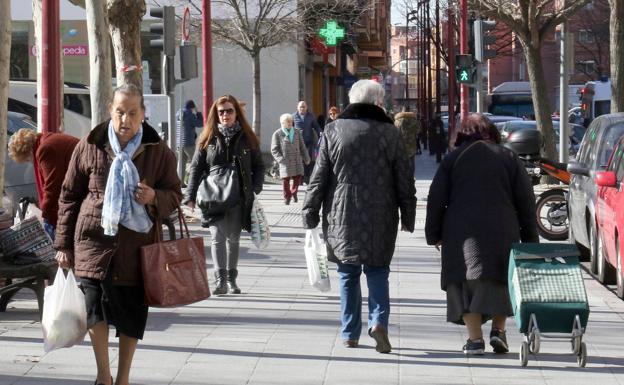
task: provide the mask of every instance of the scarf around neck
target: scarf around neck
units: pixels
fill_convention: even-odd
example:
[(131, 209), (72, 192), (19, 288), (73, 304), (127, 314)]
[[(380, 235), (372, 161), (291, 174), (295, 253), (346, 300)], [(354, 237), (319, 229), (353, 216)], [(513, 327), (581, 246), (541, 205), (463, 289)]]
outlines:
[(108, 139), (115, 156), (110, 168), (104, 196), (101, 225), (104, 229), (104, 235), (113, 236), (117, 234), (119, 223), (133, 231), (144, 233), (148, 233), (153, 225), (147, 213), (146, 208), (134, 199), (134, 192), (140, 180), (138, 171), (132, 161), (132, 157), (141, 144), (143, 129), (141, 128), (127, 144), (123, 150), (115, 133), (112, 119), (108, 126)]
[(222, 135), (223, 135), (227, 142), (242, 129), (239, 122), (237, 120), (232, 126), (228, 127), (224, 125), (220, 124), (218, 124), (218, 128)]
[(282, 130), (285, 134), (290, 142), (290, 143), (294, 143), (294, 135), (295, 131), (294, 127), (287, 128), (283, 127), (282, 126)]

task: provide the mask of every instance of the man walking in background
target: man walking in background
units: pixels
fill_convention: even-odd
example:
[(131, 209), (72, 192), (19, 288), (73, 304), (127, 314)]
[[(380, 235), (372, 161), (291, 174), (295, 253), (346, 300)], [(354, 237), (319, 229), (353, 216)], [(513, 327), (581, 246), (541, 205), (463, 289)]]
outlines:
[(176, 118), (180, 123), (180, 136), (179, 140), (180, 156), (182, 157), (183, 169), (183, 173), (180, 177), (184, 186), (184, 182), (186, 171), (186, 165), (193, 157), (195, 149), (196, 133), (196, 127), (203, 127), (203, 117), (201, 113), (197, 111), (193, 100), (189, 100), (185, 102), (185, 107), (178, 111)]
[(323, 210), (322, 227), (327, 249), (328, 260), (337, 263), (340, 287), (341, 319), (341, 336), (345, 347), (354, 348), (358, 346), (362, 327), (362, 297), (360, 279), (362, 271), (366, 276), (368, 287), (368, 334), (376, 341), (376, 350), (381, 353), (387, 353), (391, 351), (388, 333), (390, 306), (388, 278), (400, 221), (402, 231), (414, 232), (416, 203), (413, 166), (403, 145), (403, 140), (399, 131), (379, 106), (383, 105), (384, 89), (380, 84), (370, 80), (360, 80), (353, 85), (349, 93), (350, 104), (337, 120), (326, 126), (320, 148), (317, 165), (313, 173), (307, 190), (303, 211), (304, 228), (316, 228), (320, 221), (319, 211)]
[(308, 184), (315, 163), (316, 153), (319, 138), (320, 138), (321, 129), (317, 121), (312, 113), (308, 111), (307, 105), (305, 101), (300, 101), (297, 107), (297, 111), (293, 115), (294, 127), (301, 130), (304, 143), (309, 153), (310, 159), (310, 163), (304, 166), (304, 172), (303, 183)]

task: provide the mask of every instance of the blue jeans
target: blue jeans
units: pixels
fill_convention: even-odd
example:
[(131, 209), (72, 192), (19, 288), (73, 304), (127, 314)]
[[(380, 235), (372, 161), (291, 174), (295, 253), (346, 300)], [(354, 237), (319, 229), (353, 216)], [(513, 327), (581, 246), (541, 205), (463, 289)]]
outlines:
[(368, 302), (369, 313), (368, 322), (368, 330), (376, 325), (382, 325), (387, 331), (390, 311), (389, 288), (389, 284), (388, 279), (390, 270), (389, 267), (376, 267), (365, 265), (358, 265), (337, 263), (337, 270), (339, 277), (341, 308), (341, 321), (342, 325), (341, 336), (343, 340), (359, 340), (362, 327), (362, 296), (360, 282), (360, 278), (362, 270), (366, 276), (369, 291)]

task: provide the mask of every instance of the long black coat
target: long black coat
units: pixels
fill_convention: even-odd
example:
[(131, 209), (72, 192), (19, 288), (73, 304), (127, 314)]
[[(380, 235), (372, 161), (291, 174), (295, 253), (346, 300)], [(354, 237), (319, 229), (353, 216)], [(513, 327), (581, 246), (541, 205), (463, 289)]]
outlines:
[(534, 195), (530, 180), (522, 163), (512, 151), (496, 144), (481, 141), (474, 143), (465, 143), (445, 157), (437, 171), (429, 190), (425, 230), (427, 243), (433, 245), (442, 242), (442, 263), (441, 284), (443, 291), (450, 284), (477, 279), (487, 279), (506, 282), (510, 247), (512, 242), (538, 242)]
[(307, 191), (303, 209), (304, 228), (315, 228), (320, 221), (319, 212), (323, 207), (323, 232), (327, 243), (328, 259), (333, 262), (358, 263), (375, 266), (389, 266), (394, 252), (400, 212), (402, 225), (410, 232), (414, 231), (416, 202), (413, 171), (413, 166), (403, 146), (400, 133), (380, 107), (367, 104), (350, 104), (337, 120), (326, 126), (318, 157)]
[[(242, 130), (230, 139), (228, 145), (220, 131), (215, 134), (205, 149), (196, 149), (191, 164), (188, 183), (183, 203), (195, 202), (198, 188), (202, 179), (208, 172), (212, 166), (230, 163), (235, 155), (239, 160), (239, 175), (241, 182), (241, 207), (243, 211), (242, 220), (242, 228), (248, 231), (252, 228), (250, 216), (255, 193), (258, 194), (262, 191), (264, 179), (264, 166), (260, 150), (251, 148)], [(209, 223), (222, 217), (220, 216), (210, 216), (202, 212), (203, 221)]]

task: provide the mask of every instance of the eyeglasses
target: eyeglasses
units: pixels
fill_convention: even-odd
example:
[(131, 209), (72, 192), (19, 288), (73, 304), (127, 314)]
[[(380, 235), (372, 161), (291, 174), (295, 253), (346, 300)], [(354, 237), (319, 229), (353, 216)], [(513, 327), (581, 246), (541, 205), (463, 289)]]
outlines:
[(224, 115), (230, 115), (234, 113), (234, 109), (230, 108), (226, 108), (228, 109), (218, 109), (217, 111), (219, 116)]

